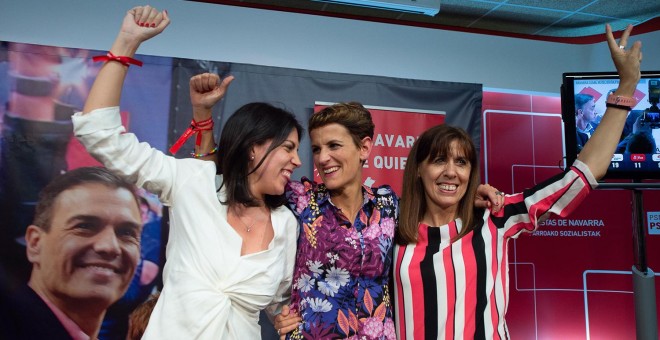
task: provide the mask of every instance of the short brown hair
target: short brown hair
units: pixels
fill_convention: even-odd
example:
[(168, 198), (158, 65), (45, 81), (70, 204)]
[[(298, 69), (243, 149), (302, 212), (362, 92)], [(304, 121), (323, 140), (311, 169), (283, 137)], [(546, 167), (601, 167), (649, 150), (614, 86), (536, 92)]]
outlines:
[(400, 211), (399, 226), (397, 234), (397, 242), (403, 245), (417, 242), (419, 224), (427, 210), (424, 188), (419, 173), (420, 164), (428, 159), (432, 160), (442, 156), (448, 156), (451, 152), (451, 145), (455, 140), (458, 144), (458, 148), (462, 150), (471, 167), (469, 182), (465, 195), (460, 200), (457, 213), (463, 224), (461, 231), (453, 241), (461, 238), (474, 229), (475, 220), (474, 207), (474, 199), (480, 180), (480, 173), (476, 149), (469, 135), (462, 129), (443, 124), (427, 129), (413, 145), (408, 156), (403, 178), (403, 188), (400, 203)]
[(590, 101), (595, 99), (592, 95), (581, 93), (577, 93), (574, 98), (575, 108), (575, 112), (576, 116), (579, 109), (583, 109), (584, 105), (588, 103)]
[(315, 129), (334, 123), (344, 126), (349, 132), (356, 146), (361, 147), (363, 138), (368, 137), (373, 138), (375, 126), (370, 113), (363, 105), (357, 102), (350, 102), (346, 103), (339, 103), (331, 105), (312, 115), (309, 120), (308, 125), (309, 132)]
[(148, 299), (137, 307), (129, 316), (129, 325), (127, 335), (127, 339), (134, 340), (140, 340), (142, 337), (146, 329), (152, 312), (158, 300), (160, 293), (156, 293), (151, 295)]
[(135, 199), (136, 205), (139, 209), (139, 199), (135, 191), (135, 186), (122, 177), (103, 167), (82, 167), (67, 172), (54, 178), (51, 182), (44, 187), (39, 194), (39, 199), (35, 211), (33, 222), (32, 224), (46, 231), (49, 231), (52, 218), (53, 205), (61, 193), (76, 186), (89, 183), (96, 183), (105, 185), (111, 188), (123, 188), (132, 193)]

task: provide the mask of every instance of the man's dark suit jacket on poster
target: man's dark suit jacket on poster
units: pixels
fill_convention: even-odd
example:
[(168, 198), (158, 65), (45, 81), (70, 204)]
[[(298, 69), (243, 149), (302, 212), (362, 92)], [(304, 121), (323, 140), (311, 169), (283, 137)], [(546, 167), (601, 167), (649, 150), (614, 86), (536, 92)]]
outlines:
[(26, 285), (12, 293), (6, 291), (2, 291), (0, 297), (0, 339), (18, 339), (16, 340), (29, 339), (70, 340), (73, 339), (56, 316), (36, 292)]
[(589, 137), (586, 133), (578, 131), (576, 131), (577, 151), (579, 154), (586, 143), (588, 141)]

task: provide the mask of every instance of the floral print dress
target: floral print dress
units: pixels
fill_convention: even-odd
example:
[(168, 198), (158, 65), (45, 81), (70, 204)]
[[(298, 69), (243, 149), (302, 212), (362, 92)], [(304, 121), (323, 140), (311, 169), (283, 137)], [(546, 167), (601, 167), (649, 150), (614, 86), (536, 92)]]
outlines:
[(293, 279), (291, 310), (299, 312), (303, 320), (300, 326), (288, 335), (289, 339), (353, 338), (358, 339), (395, 339), (391, 299), (388, 286), (392, 261), (393, 238), (398, 217), (398, 198), (388, 185), (375, 188), (363, 187), (364, 202), (353, 224), (331, 201), (329, 193), (325, 186), (304, 178), (299, 182), (290, 182), (287, 192), (287, 197), (291, 208), (299, 220), (300, 234)]

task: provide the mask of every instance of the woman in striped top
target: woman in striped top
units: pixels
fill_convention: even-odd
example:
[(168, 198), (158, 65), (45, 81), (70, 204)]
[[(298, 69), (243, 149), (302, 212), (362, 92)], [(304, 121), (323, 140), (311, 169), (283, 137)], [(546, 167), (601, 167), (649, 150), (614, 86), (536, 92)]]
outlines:
[[(416, 141), (410, 152), (405, 170), (400, 217), (394, 256), (394, 298), (396, 331), (398, 339), (496, 339), (509, 338), (504, 318), (508, 302), (508, 276), (507, 241), (525, 231), (533, 231), (542, 220), (553, 214), (564, 217), (576, 208), (597, 184), (596, 180), (605, 175), (626, 119), (626, 109), (620, 105), (608, 106), (602, 121), (571, 167), (564, 173), (521, 193), (505, 196), (503, 209), (496, 212), (489, 209), (475, 209), (473, 199), (479, 181), (478, 155), (470, 138), (463, 130), (443, 125), (429, 129)], [(632, 97), (640, 77), (641, 45), (638, 41), (628, 50), (624, 49), (633, 26), (628, 26), (617, 45), (608, 24), (606, 28), (608, 45), (621, 82), (615, 96)]]

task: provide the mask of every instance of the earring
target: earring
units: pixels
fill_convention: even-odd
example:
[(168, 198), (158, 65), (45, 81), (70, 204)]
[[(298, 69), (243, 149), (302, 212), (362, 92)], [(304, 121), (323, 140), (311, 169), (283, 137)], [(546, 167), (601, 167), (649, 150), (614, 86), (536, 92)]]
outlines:
[(256, 157), (252, 156), (251, 155), (250, 160), (254, 160), (255, 158)]

